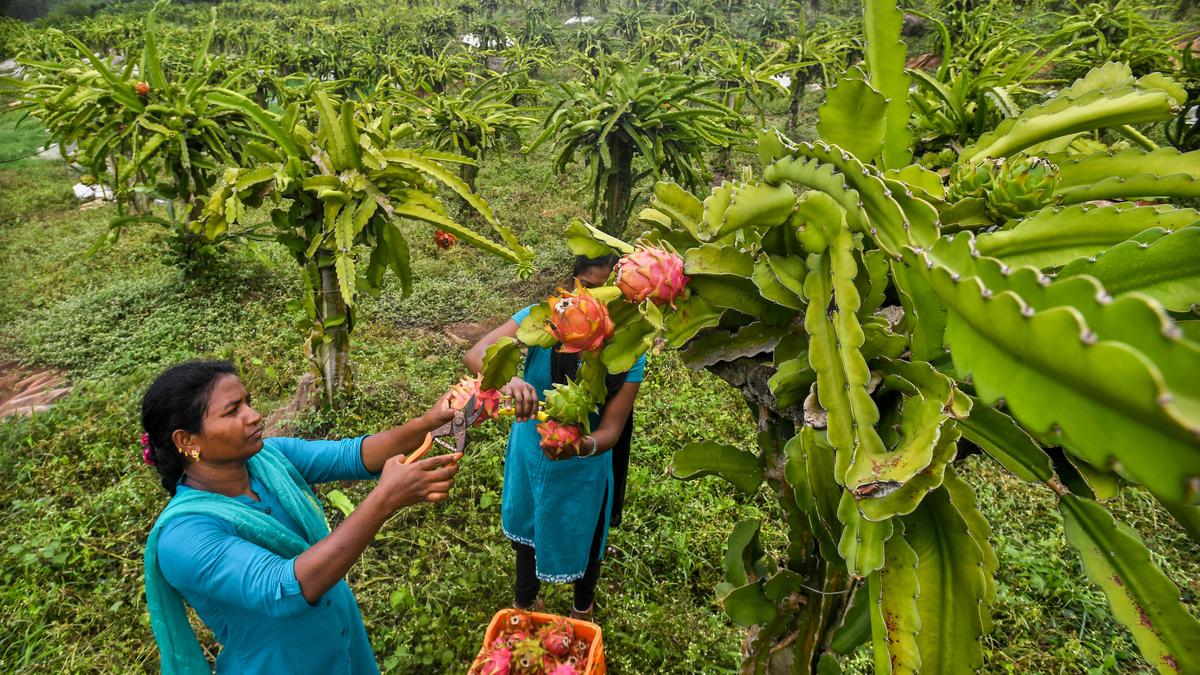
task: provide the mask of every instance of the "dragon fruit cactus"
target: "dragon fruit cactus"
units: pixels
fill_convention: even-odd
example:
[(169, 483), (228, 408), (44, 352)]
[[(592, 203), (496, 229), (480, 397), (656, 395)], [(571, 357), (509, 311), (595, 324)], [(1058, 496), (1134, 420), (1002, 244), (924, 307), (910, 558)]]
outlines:
[(580, 443), (584, 434), (580, 426), (561, 422), (553, 419), (549, 419), (537, 425), (537, 430), (541, 438), (541, 448), (548, 458), (553, 460), (569, 458), (578, 454)]
[(517, 643), (513, 648), (511, 666), (514, 675), (540, 675), (543, 671), (544, 665), (543, 660), (548, 655), (536, 637), (531, 637)]
[(616, 284), (628, 301), (638, 303), (648, 299), (656, 305), (670, 304), (673, 308), (676, 300), (684, 293), (688, 278), (684, 274), (684, 260), (672, 250), (651, 246), (639, 246), (635, 251), (622, 257), (616, 265)]
[(466, 377), (451, 388), (451, 396), (449, 402), (450, 407), (456, 410), (462, 410), (467, 404), (471, 396), (475, 396), (478, 405), (482, 407), (483, 413), (476, 422), (476, 426), (489, 419), (496, 419), (502, 397), (498, 389), (485, 389), (481, 388), (482, 376), (476, 377)]
[(574, 629), (570, 622), (562, 618), (557, 618), (539, 627), (538, 636), (547, 652), (560, 659), (568, 657), (574, 640)]
[(435, 232), (434, 239), (435, 244), (439, 249), (446, 250), (454, 246), (457, 242), (457, 237), (451, 233), (439, 229)]
[(577, 282), (575, 291), (571, 292), (560, 289), (560, 295), (549, 298), (550, 316), (547, 331), (558, 341), (562, 343), (561, 353), (574, 353), (584, 351), (595, 352), (600, 350), (613, 333), (614, 326), (605, 304), (591, 295)]
[(502, 646), (497, 648), (490, 649), (477, 660), (475, 666), (472, 670), (472, 675), (509, 675), (512, 661), (512, 652), (506, 647)]

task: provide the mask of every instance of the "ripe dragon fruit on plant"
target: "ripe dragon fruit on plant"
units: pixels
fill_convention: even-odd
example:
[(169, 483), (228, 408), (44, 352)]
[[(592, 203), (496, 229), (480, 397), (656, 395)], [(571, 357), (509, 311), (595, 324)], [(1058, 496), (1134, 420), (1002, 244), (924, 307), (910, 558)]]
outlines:
[(1058, 167), (1044, 158), (1033, 156), (1021, 156), (1004, 161), (996, 178), (995, 185), (986, 195), (988, 213), (994, 221), (1001, 223), (1007, 220), (1017, 218), (1047, 206), (1053, 201), (1053, 193), (1059, 182)]
[(457, 237), (450, 233), (439, 229), (435, 232), (434, 239), (436, 247), (443, 250), (449, 249), (457, 243)]
[(537, 425), (537, 430), (541, 438), (541, 448), (548, 458), (554, 460), (567, 458), (577, 455), (579, 451), (579, 445), (583, 436), (582, 430), (578, 425), (562, 423), (554, 419), (550, 419)]
[(684, 262), (681, 256), (671, 250), (652, 246), (640, 246), (634, 252), (621, 257), (616, 266), (616, 284), (629, 302), (640, 303), (647, 299), (657, 305), (669, 304), (674, 308), (676, 300), (684, 293), (688, 278), (684, 274)]
[(150, 86), (147, 82), (141, 81), (137, 81), (134, 88), (136, 94), (143, 97), (148, 95), (150, 91)]
[(550, 314), (548, 332), (563, 345), (559, 350), (564, 353), (573, 353), (582, 351), (595, 352), (600, 350), (613, 333), (614, 326), (605, 304), (591, 295), (577, 282), (576, 291), (570, 292), (560, 289), (560, 296), (549, 298)]
[(475, 377), (465, 377), (458, 383), (451, 388), (451, 396), (449, 402), (450, 407), (456, 410), (462, 410), (467, 404), (471, 396), (475, 396), (477, 404), (481, 406), (483, 413), (474, 424), (478, 425), (487, 420), (497, 418), (501, 399), (500, 390), (492, 389), (485, 389), (481, 388), (482, 376)]

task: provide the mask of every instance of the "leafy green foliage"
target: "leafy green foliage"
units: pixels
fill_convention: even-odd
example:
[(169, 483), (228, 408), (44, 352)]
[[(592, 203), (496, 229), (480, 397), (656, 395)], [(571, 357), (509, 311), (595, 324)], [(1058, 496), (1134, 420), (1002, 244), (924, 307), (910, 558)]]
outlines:
[[(632, 192), (637, 182), (644, 176), (669, 177), (691, 187), (704, 183), (706, 171), (701, 152), (704, 147), (729, 145), (738, 137), (728, 126), (735, 113), (713, 97), (715, 81), (698, 81), (686, 75), (661, 72), (644, 61), (636, 64), (601, 61), (599, 74), (586, 82), (562, 82), (554, 92), (557, 101), (546, 118), (545, 129), (531, 145), (531, 150), (552, 139), (558, 152), (554, 168), (561, 173), (568, 172), (579, 154), (583, 159), (587, 180), (593, 196), (592, 209), (603, 207), (603, 229), (612, 233), (622, 232), (629, 214)], [(644, 167), (635, 167), (635, 157)]]

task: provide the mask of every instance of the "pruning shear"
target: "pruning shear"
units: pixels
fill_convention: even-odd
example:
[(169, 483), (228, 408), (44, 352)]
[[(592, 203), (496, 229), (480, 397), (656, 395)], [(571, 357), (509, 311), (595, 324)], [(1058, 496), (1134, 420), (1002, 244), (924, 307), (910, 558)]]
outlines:
[[(468, 429), (475, 424), (484, 412), (473, 394), (468, 400), (464, 407), (460, 410), (455, 411), (454, 417), (447, 423), (427, 434), (421, 445), (404, 459), (403, 464), (409, 464), (419, 459), (427, 453), (435, 442), (453, 452), (463, 453), (466, 446)], [(455, 442), (453, 446), (441, 439), (446, 436), (454, 436)]]

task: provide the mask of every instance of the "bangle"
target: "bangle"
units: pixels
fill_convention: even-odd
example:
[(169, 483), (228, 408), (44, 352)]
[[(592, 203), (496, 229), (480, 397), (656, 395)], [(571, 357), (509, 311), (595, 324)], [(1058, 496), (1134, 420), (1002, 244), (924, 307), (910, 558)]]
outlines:
[(587, 438), (591, 440), (592, 448), (590, 452), (586, 454), (580, 453), (579, 456), (582, 457), (591, 457), (597, 454), (598, 449), (598, 445), (596, 439), (589, 435)]

